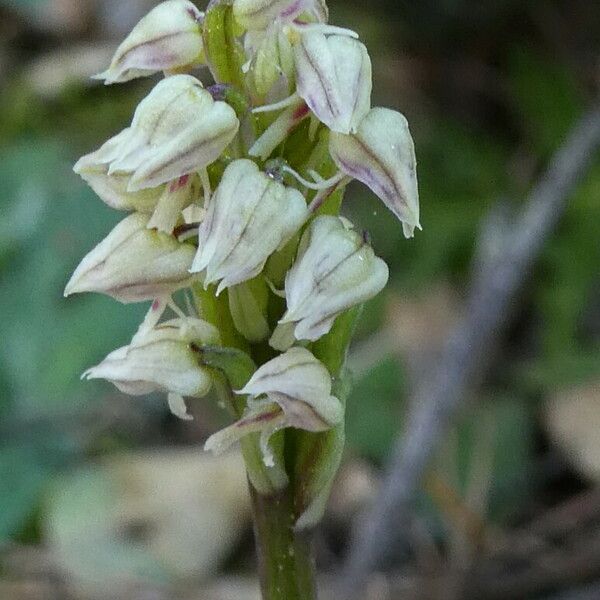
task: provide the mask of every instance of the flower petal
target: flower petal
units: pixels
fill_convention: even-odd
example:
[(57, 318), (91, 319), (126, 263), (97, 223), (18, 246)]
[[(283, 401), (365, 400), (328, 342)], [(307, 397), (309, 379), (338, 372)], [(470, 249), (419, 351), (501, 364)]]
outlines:
[(120, 83), (139, 77), (150, 75), (158, 71), (173, 70), (194, 66), (202, 62), (203, 47), (201, 27), (202, 13), (188, 0), (168, 0), (159, 4), (144, 17), (134, 28), (117, 50), (108, 69), (93, 78), (104, 80), (106, 84)]
[(347, 134), (354, 131), (360, 121), (368, 112), (371, 106), (372, 72), (371, 62), (366, 47), (352, 37), (339, 35), (326, 36), (318, 31), (308, 31), (302, 35), (295, 48), (298, 93), (305, 101), (318, 119), (334, 131)]
[(419, 201), (414, 144), (405, 117), (399, 113), (385, 108), (373, 108), (360, 123), (357, 132), (353, 135), (332, 134), (330, 138), (330, 150), (332, 158), (343, 172), (367, 185), (402, 222), (406, 237), (413, 237), (415, 227), (420, 229), (419, 218)]

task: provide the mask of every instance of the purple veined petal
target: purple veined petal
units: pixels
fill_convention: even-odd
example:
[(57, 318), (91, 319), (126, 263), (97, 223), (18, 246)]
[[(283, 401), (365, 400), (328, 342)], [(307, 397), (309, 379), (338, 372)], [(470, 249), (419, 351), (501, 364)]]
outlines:
[(203, 15), (189, 0), (168, 0), (159, 4), (140, 21), (118, 48), (108, 69), (93, 78), (104, 80), (106, 84), (120, 83), (161, 71), (170, 71), (195, 66), (203, 62), (203, 46), (201, 26)]
[(402, 222), (405, 236), (412, 237), (416, 228), (420, 228), (419, 217), (419, 198), (414, 144), (405, 117), (396, 111), (384, 108), (373, 108), (360, 123), (355, 134), (347, 135), (332, 133), (330, 139), (330, 153), (339, 168), (349, 176), (357, 179), (369, 187)]
[(65, 296), (85, 292), (96, 292), (108, 295), (124, 303), (140, 302), (171, 294), (190, 285), (195, 277), (189, 273), (195, 251), (192, 246), (180, 242), (173, 236), (147, 228), (150, 216), (139, 213), (134, 213), (119, 223), (81, 262), (73, 274), (65, 289)]
[(372, 74), (371, 62), (365, 45), (349, 36), (339, 35), (326, 35), (318, 31), (309, 30), (303, 33), (295, 46), (295, 59), (298, 94), (303, 98), (316, 117), (333, 131), (343, 133), (354, 131), (360, 121), (368, 112), (371, 106)]

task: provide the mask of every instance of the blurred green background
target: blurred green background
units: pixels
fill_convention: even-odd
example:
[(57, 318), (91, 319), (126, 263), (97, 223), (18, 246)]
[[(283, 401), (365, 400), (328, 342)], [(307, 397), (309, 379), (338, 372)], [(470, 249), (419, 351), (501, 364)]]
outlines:
[[(127, 398), (104, 383), (81, 383), (78, 376), (112, 349), (128, 341), (147, 307), (122, 305), (101, 296), (61, 297), (65, 282), (80, 259), (122, 216), (103, 205), (70, 170), (75, 160), (127, 124), (136, 105), (154, 83), (148, 80), (105, 89), (86, 78), (104, 67), (119, 41), (155, 1), (0, 0), (0, 452), (0, 598), (136, 598), (141, 589), (163, 598), (255, 598), (251, 537), (244, 491), (236, 482), (240, 464), (221, 466), (201, 455), (199, 445), (225, 418), (207, 402), (196, 403), (194, 424), (180, 423), (170, 416), (163, 398)], [(493, 207), (515, 210), (571, 127), (597, 97), (600, 74), (600, 3), (587, 0), (450, 0), (346, 2), (331, 0), (332, 22), (358, 30), (369, 48), (374, 64), (375, 103), (401, 110), (410, 121), (418, 153), (423, 232), (406, 242), (397, 224), (364, 188), (351, 188), (345, 211), (370, 234), (377, 252), (391, 265), (390, 289), (366, 307), (351, 360), (356, 384), (348, 404), (348, 456), (321, 534), (319, 559), (324, 570), (335, 568), (344, 552), (352, 517), (371, 498), (395, 435), (402, 427), (407, 393), (416, 379), (426, 377), (448, 332), (461, 314), (481, 222)], [(597, 159), (577, 190), (518, 301), (516, 318), (488, 377), (448, 438), (423, 490), (420, 515), (444, 566), (482, 542), (460, 516), (471, 511), (482, 528), (510, 530), (552, 507), (594, 489), (600, 479), (600, 163)]]

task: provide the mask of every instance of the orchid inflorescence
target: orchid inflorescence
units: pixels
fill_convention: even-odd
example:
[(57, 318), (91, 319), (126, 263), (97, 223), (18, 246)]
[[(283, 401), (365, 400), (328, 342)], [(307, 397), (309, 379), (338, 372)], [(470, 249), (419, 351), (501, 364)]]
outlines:
[[(420, 227), (415, 154), (406, 119), (397, 111), (371, 107), (371, 62), (366, 48), (350, 30), (329, 26), (325, 0), (213, 0), (203, 14), (188, 0), (166, 0), (144, 17), (119, 47), (107, 71), (95, 77), (110, 85), (161, 72), (166, 75), (137, 107), (130, 126), (78, 161), (74, 169), (108, 206), (130, 213), (82, 260), (65, 289), (65, 295), (87, 291), (102, 292), (124, 303), (152, 301), (150, 310), (129, 345), (113, 352), (83, 376), (107, 379), (129, 395), (166, 392), (172, 412), (189, 420), (185, 398), (205, 397), (213, 387), (237, 420), (210, 438), (205, 447), (219, 454), (240, 440), (252, 484), (262, 493), (288, 485), (292, 473), (284, 458), (287, 431), (310, 432), (307, 441), (334, 431), (333, 440), (343, 440), (344, 396), (339, 356), (344, 357), (350, 337), (347, 315), (381, 291), (388, 281), (388, 267), (373, 251), (366, 236), (339, 214), (345, 187), (354, 178), (367, 185), (401, 221), (406, 238)], [(302, 486), (305, 525), (318, 520), (339, 455), (341, 443), (324, 444)], [(216, 83), (207, 88), (189, 72), (207, 65)]]

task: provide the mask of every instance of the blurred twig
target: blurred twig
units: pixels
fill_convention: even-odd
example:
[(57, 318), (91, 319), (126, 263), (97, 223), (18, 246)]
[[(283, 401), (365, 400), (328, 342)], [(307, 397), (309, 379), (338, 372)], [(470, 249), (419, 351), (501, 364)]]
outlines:
[(370, 572), (377, 568), (405, 540), (410, 514), (410, 505), (439, 440), (443, 437), (449, 422), (463, 404), (468, 393), (483, 373), (497, 344), (517, 305), (516, 299), (545, 243), (564, 212), (568, 198), (581, 178), (586, 172), (600, 143), (600, 108), (595, 107), (574, 128), (554, 157), (549, 168), (532, 190), (519, 217), (510, 225), (504, 222), (501, 243), (495, 236), (493, 252), (485, 243), (486, 263), (474, 277), (463, 320), (449, 337), (439, 361), (417, 385), (410, 404), (412, 408), (405, 432), (398, 439), (379, 495), (365, 517), (358, 522), (350, 553), (344, 568), (341, 598), (352, 598), (359, 594)]

